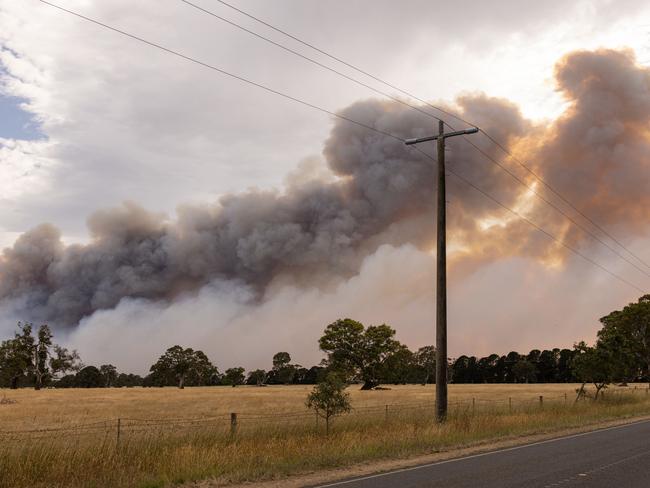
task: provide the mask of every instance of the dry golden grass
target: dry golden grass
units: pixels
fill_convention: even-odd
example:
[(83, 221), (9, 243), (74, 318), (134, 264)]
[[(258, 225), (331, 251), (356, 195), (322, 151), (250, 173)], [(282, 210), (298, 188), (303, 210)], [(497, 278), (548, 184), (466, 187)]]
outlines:
[[(91, 422), (107, 419), (124, 418), (166, 418), (218, 416), (232, 412), (244, 413), (264, 413), (305, 411), (304, 401), (312, 386), (297, 386), (239, 387), (207, 387), (179, 389), (173, 388), (67, 389), (51, 389), (36, 391), (32, 389), (0, 390), (0, 396), (16, 401), (0, 408), (0, 430), (30, 428), (34, 426), (57, 426)], [(550, 398), (559, 398), (566, 393), (571, 400), (575, 395), (575, 389), (580, 385), (568, 384), (517, 384), (495, 385), (449, 385), (449, 402), (470, 400), (475, 397), (480, 404), (497, 400), (505, 402), (511, 397), (515, 403), (524, 400), (534, 400), (540, 395)], [(390, 386), (390, 390), (360, 391), (355, 385), (349, 388), (353, 407), (364, 407), (433, 402), (435, 395), (434, 385)]]
[[(289, 474), (377, 459), (423, 454), (503, 438), (554, 431), (601, 421), (650, 413), (650, 397), (640, 384), (636, 394), (608, 391), (604, 402), (582, 402), (573, 406), (576, 385), (450, 385), (451, 416), (443, 427), (433, 422), (431, 408), (397, 408), (399, 404), (421, 404), (433, 401), (434, 387), (401, 386), (381, 391), (360, 391), (354, 386), (350, 391), (357, 413), (336, 419), (332, 436), (326, 439), (312, 416), (289, 418), (284, 420), (257, 418), (253, 415), (304, 411), (304, 400), (311, 387), (237, 387), (91, 390), (0, 391), (0, 395), (17, 402), (0, 405), (0, 431), (72, 425), (116, 418), (157, 419), (223, 417), (223, 421), (194, 426), (165, 424), (140, 430), (141, 424), (124, 424), (119, 446), (113, 424), (93, 432), (69, 432), (36, 434), (37, 438), (5, 437), (0, 446), (0, 486), (25, 487), (157, 487), (210, 477), (226, 482), (272, 478)], [(234, 437), (230, 435), (227, 414), (234, 411), (241, 414), (241, 427)], [(386, 418), (384, 408), (388, 403), (390, 415)], [(544, 405), (540, 406), (538, 396), (544, 395)], [(508, 398), (512, 398), (513, 408), (509, 407)]]

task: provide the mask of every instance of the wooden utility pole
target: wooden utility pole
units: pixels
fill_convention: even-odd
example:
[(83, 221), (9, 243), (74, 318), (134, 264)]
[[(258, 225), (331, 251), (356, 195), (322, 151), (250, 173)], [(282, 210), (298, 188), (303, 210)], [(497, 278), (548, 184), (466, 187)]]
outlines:
[(445, 152), (444, 123), (440, 119), (439, 124), (439, 137), (437, 141), (437, 244), (436, 285), (436, 415), (439, 422), (444, 421), (447, 415), (448, 403), (447, 380), (447, 307), (446, 272), (446, 197)]
[(447, 313), (446, 268), (446, 211), (445, 138), (478, 132), (478, 127), (444, 134), (444, 121), (439, 120), (438, 135), (421, 138), (407, 139), (404, 144), (411, 145), (433, 140), (437, 140), (437, 253), (436, 300), (436, 417), (439, 422), (444, 422), (447, 416), (448, 404), (447, 381)]

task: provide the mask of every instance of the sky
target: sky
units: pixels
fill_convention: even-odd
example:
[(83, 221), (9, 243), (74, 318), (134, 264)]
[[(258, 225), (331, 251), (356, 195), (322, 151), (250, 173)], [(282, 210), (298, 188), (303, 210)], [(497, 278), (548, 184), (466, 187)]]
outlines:
[[(190, 209), (212, 206), (223, 197), (258, 191), (287, 193), (302, 180), (338, 181), (346, 177), (331, 172), (331, 162), (346, 139), (332, 131), (341, 126), (332, 117), (103, 29), (35, 0), (0, 0), (0, 247), (9, 249), (22, 234), (45, 222), (58, 228), (64, 245), (93, 244), (93, 214), (130, 202), (160, 217), (160, 223), (175, 222)], [(482, 110), (462, 108), (462, 97), (486, 96), (507, 99), (536, 134), (570, 111), (571, 79), (557, 80), (556, 64), (576, 50), (627, 49), (640, 69), (650, 64), (650, 4), (632, 1), (538, 2), (469, 2), (462, 9), (450, 2), (357, 0), (347, 2), (232, 0), (236, 6), (424, 99), (483, 118)], [(316, 341), (325, 326), (337, 317), (350, 316), (366, 323), (389, 323), (397, 329), (397, 338), (414, 348), (433, 343), (435, 255), (421, 241), (390, 237), (384, 228), (348, 268), (320, 283), (272, 280), (261, 291), (217, 276), (189, 292), (154, 300), (133, 295), (84, 315), (79, 323), (59, 328), (62, 342), (77, 349), (88, 364), (111, 362), (120, 368), (143, 372), (165, 348), (177, 343), (205, 350), (218, 366), (268, 367), (273, 353), (287, 349), (301, 365), (320, 361)], [(449, 300), (450, 354), (480, 354), (549, 347), (569, 347), (577, 340), (593, 341), (600, 317), (642, 294), (577, 256), (564, 254), (555, 262), (542, 252), (523, 249), (495, 252), (486, 235), (464, 233), (456, 241), (452, 232)], [(56, 0), (62, 6), (334, 112), (382, 99), (379, 95), (242, 32), (177, 0), (110, 1)], [(334, 67), (332, 61), (212, 0), (196, 0), (196, 4)], [(581, 252), (647, 290), (650, 280), (602, 246), (579, 242)], [(628, 248), (649, 262), (649, 224), (643, 215), (631, 226), (610, 225)], [(0, 339), (11, 334), (18, 316), (15, 307), (0, 307)], [(449, 212), (467, 206), (465, 193), (449, 185)], [(544, 152), (521, 133), (517, 155)], [(484, 221), (506, 226), (500, 213), (484, 214)], [(400, 94), (365, 77), (364, 81), (394, 96)], [(454, 246), (473, 250), (454, 258)], [(452, 146), (450, 160), (466, 153)], [(335, 69), (359, 77), (343, 65)]]

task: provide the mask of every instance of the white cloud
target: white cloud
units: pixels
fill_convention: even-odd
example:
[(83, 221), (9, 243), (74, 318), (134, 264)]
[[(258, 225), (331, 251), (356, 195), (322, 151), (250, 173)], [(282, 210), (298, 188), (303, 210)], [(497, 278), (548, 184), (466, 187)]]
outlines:
[(47, 156), (52, 146), (48, 141), (30, 141), (7, 139), (0, 138), (0, 179), (3, 183), (0, 187), (0, 205), (3, 217), (0, 221), (0, 249), (12, 245), (16, 237), (26, 229), (6, 224), (11, 221), (17, 222), (28, 220), (32, 216), (26, 216), (26, 209), (22, 205), (22, 201), (27, 198), (42, 198), (49, 193), (51, 181), (49, 177), (56, 167), (56, 161)]

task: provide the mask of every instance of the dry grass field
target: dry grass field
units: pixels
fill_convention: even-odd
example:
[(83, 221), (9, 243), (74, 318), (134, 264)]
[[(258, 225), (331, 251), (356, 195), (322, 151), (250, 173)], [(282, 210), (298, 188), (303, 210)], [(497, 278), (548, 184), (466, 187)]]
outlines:
[[(162, 487), (204, 478), (214, 478), (224, 483), (281, 477), (291, 474), (373, 460), (424, 454), (501, 439), (554, 431), (619, 418), (650, 414), (650, 395), (645, 384), (607, 390), (604, 401), (584, 401), (574, 405), (576, 385), (554, 384), (550, 385), (450, 385), (450, 419), (443, 427), (432, 421), (434, 386), (392, 386), (389, 390), (361, 391), (354, 386), (349, 389), (354, 409), (351, 414), (335, 419), (333, 433), (326, 438), (321, 424), (303, 406), (311, 386), (228, 387), (140, 389), (0, 390), (0, 447), (0, 487)], [(238, 412), (239, 426), (234, 436), (230, 429), (230, 412)], [(121, 419), (119, 439), (117, 435), (117, 418)], [(72, 428), (81, 424), (87, 425), (81, 429)]]
[[(0, 413), (1, 430), (56, 426), (93, 422), (98, 420), (122, 418), (178, 418), (209, 417), (237, 412), (242, 414), (251, 413), (278, 413), (305, 410), (304, 401), (312, 386), (228, 387), (204, 387), (180, 389), (174, 388), (68, 389), (52, 389), (36, 391), (32, 389), (0, 390), (0, 398), (5, 397), (17, 403), (2, 406)], [(568, 384), (532, 384), (496, 385), (450, 385), (450, 402), (477, 399), (480, 405), (482, 401), (506, 401), (511, 397), (515, 403), (524, 400), (535, 400), (539, 395), (557, 399), (566, 393), (573, 400), (578, 385)], [(406, 385), (402, 386), (390, 386), (388, 390), (362, 391), (353, 385), (349, 390), (354, 408), (434, 402), (435, 386)]]

